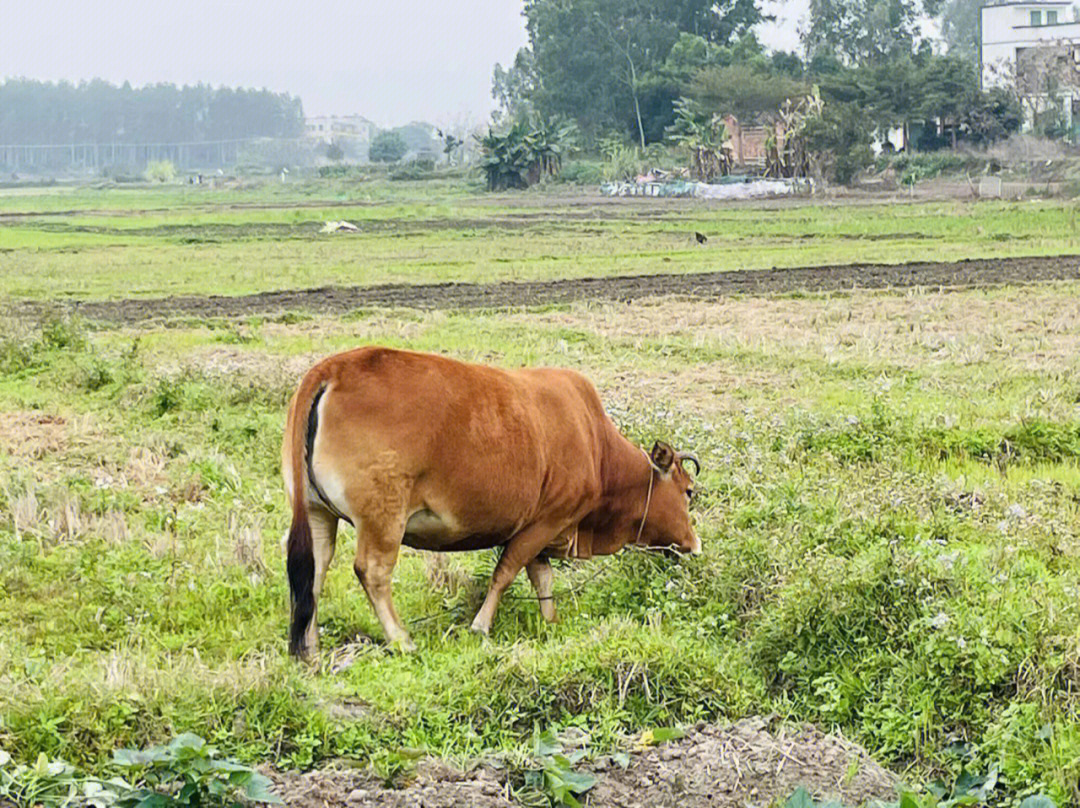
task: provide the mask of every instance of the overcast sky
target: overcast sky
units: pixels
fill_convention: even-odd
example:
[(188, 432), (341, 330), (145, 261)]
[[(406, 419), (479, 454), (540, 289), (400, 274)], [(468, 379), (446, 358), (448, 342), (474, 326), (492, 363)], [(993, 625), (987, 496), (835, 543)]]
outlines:
[[(509, 64), (526, 39), (519, 0), (375, 0), (284, 2), (277, 0), (187, 0), (181, 3), (158, 3), (141, 0), (11, 0), (5, 3), (0, 33), (0, 76), (76, 81), (98, 77), (136, 85), (165, 82), (264, 87), (301, 96), (307, 114), (363, 114), (385, 127), (422, 119), (441, 124), (486, 118), (493, 105), (490, 90), (493, 64)], [(760, 31), (763, 42), (791, 50), (797, 43), (797, 28), (809, 0), (776, 0), (767, 4), (779, 20)]]

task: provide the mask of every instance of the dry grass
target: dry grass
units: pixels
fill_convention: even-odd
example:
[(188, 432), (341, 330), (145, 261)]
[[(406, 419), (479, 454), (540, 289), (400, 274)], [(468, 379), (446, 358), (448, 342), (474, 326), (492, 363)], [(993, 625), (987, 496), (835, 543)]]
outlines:
[(135, 446), (130, 449), (120, 485), (123, 486), (129, 483), (137, 487), (161, 487), (167, 483), (167, 477), (165, 473), (166, 459), (163, 453), (145, 446)]
[(15, 537), (18, 540), (23, 532), (37, 532), (41, 523), (42, 515), (35, 491), (31, 488), (26, 491), (15, 495), (8, 493), (7, 497), (10, 504)]
[(87, 526), (88, 519), (83, 513), (78, 498), (66, 492), (60, 500), (51, 510), (49, 525), (52, 539), (62, 541), (74, 541), (82, 536)]
[(68, 422), (64, 417), (33, 411), (18, 410), (0, 413), (0, 450), (14, 457), (38, 460), (52, 454), (58, 454), (66, 449), (69, 437)]
[(448, 597), (454, 597), (461, 591), (473, 585), (474, 577), (464, 566), (444, 553), (424, 552), (423, 574), (428, 584), (432, 590), (444, 593)]
[(546, 324), (590, 331), (604, 338), (624, 340), (688, 337), (696, 344), (712, 344), (773, 354), (789, 353), (816, 354), (830, 360), (882, 359), (909, 369), (936, 362), (964, 364), (991, 361), (1015, 370), (1071, 370), (1080, 351), (1080, 287), (1072, 283), (965, 293), (914, 291), (902, 295), (867, 292), (809, 299), (748, 298), (707, 301), (658, 300), (646, 305), (594, 305), (577, 307), (569, 311), (515, 315), (522, 323)]
[[(203, 662), (196, 649), (161, 656), (159, 652), (149, 654), (137, 647), (123, 646), (107, 651), (87, 651), (88, 656), (97, 657), (96, 664), (79, 666), (81, 672), (94, 671), (94, 676), (79, 679), (79, 688), (103, 704), (135, 698), (147, 701), (159, 698), (178, 682), (194, 683), (205, 691), (241, 695), (266, 686), (271, 675), (266, 658), (258, 655), (249, 655), (230, 663), (216, 662), (211, 666)], [(40, 701), (70, 686), (72, 671), (60, 661), (50, 665), (46, 675), (35, 681), (21, 678), (0, 694), (0, 708), (16, 701)], [(4, 649), (0, 646), (0, 663), (5, 656)]]
[(227, 516), (226, 523), (228, 537), (233, 549), (233, 558), (235, 562), (250, 572), (262, 575), (266, 573), (267, 568), (263, 554), (262, 519), (258, 516), (244, 518), (238, 511), (231, 511)]

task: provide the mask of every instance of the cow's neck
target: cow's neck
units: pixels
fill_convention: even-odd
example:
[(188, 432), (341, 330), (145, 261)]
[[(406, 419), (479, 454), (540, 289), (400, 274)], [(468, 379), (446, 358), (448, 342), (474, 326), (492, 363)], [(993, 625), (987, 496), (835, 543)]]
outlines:
[(643, 516), (652, 472), (651, 464), (643, 451), (617, 432), (607, 441), (602, 469), (602, 490), (599, 507), (581, 526), (592, 532), (593, 552), (600, 555), (615, 553), (634, 540)]

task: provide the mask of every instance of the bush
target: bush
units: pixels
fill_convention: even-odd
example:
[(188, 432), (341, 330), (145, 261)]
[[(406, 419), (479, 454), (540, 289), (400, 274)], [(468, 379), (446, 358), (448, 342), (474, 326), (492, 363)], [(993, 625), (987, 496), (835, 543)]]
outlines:
[(389, 180), (420, 180), (429, 179), (433, 176), (435, 168), (435, 163), (433, 159), (429, 158), (418, 158), (396, 168), (389, 173)]
[(387, 163), (393, 163), (399, 161), (405, 154), (408, 146), (400, 133), (389, 131), (384, 131), (377, 134), (372, 141), (369, 152), (369, 159), (374, 162)]
[(825, 105), (821, 114), (809, 120), (806, 125), (806, 137), (808, 149), (820, 156), (820, 168), (823, 178), (849, 185), (860, 171), (872, 164), (873, 156), (870, 146), (871, 136), (865, 116), (855, 104), (830, 103)]
[(56, 351), (83, 352), (88, 346), (88, 340), (84, 326), (78, 319), (56, 317), (47, 321), (42, 325), (40, 333), (35, 336), (27, 334), (10, 334), (0, 338), (0, 374), (13, 375), (37, 369), (47, 364), (49, 352)]
[(178, 173), (175, 166), (170, 160), (161, 160), (159, 161), (151, 161), (147, 166), (144, 172), (144, 176), (147, 181), (164, 183), (173, 181)]
[(494, 191), (525, 188), (538, 182), (545, 177), (556, 177), (560, 171), (564, 154), (572, 148), (577, 136), (577, 130), (575, 124), (556, 121), (547, 123), (520, 121), (501, 134), (492, 129), (481, 139), (482, 163), (487, 179), (488, 189)]
[(562, 182), (585, 185), (597, 185), (604, 181), (605, 168), (601, 162), (596, 160), (573, 160), (565, 163), (559, 175), (558, 179)]

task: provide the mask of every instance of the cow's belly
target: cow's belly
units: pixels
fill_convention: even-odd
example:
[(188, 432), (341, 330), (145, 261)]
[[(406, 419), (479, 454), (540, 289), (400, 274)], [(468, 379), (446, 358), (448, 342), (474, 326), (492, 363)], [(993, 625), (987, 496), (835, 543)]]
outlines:
[(505, 544), (512, 534), (512, 529), (477, 532), (464, 531), (450, 520), (428, 509), (424, 509), (413, 514), (406, 523), (403, 544), (414, 549), (447, 552), (486, 549)]

